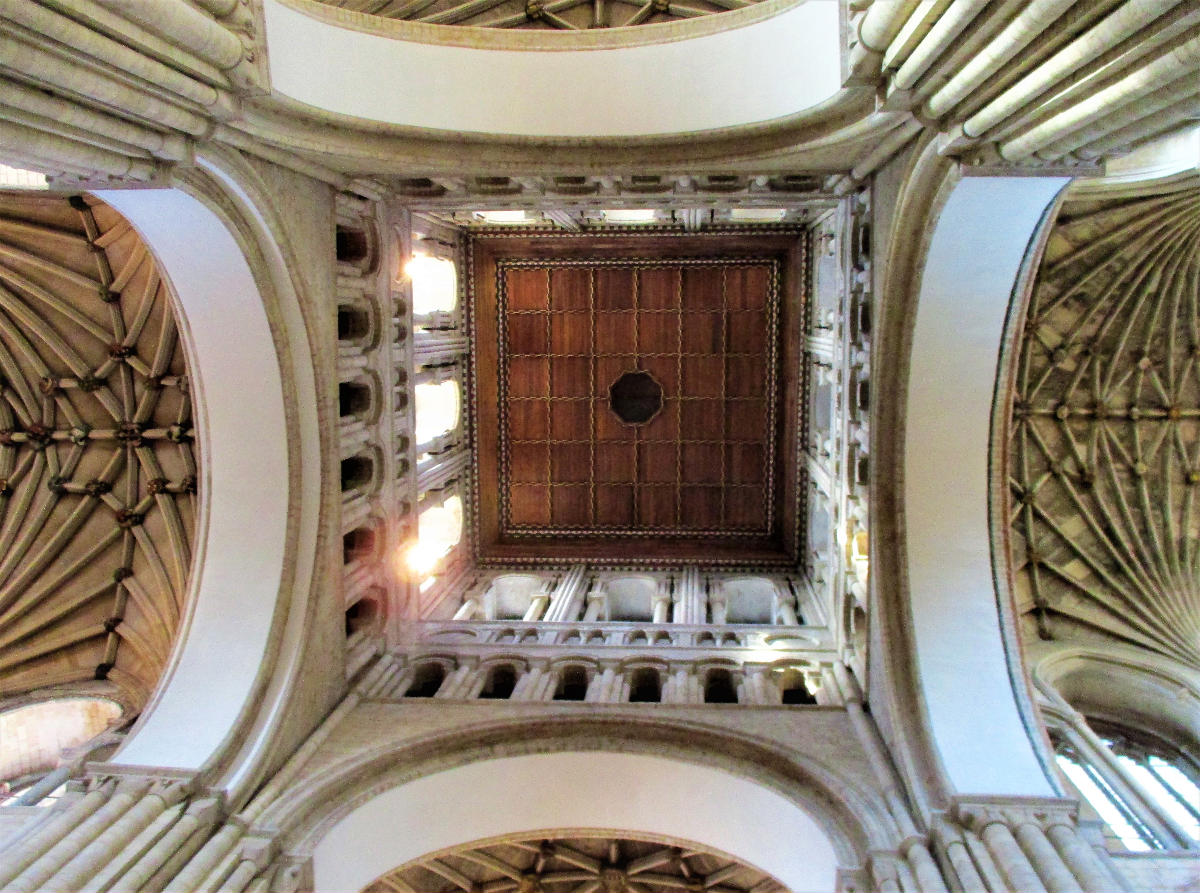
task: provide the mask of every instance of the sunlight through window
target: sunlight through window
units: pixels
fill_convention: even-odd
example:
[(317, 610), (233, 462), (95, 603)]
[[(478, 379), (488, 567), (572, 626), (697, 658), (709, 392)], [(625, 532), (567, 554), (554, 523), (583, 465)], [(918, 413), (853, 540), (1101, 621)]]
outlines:
[(412, 289), (412, 307), (414, 315), (421, 316), (437, 312), (451, 313), (457, 305), (457, 278), (455, 265), (452, 261), (423, 254), (415, 254), (405, 267), (405, 273), (411, 281)]
[(463, 524), (463, 508), (461, 498), (457, 496), (450, 496), (439, 506), (432, 507), (422, 512), (419, 517), (417, 542), (410, 546), (405, 555), (405, 562), (409, 570), (420, 579), (428, 576), (447, 553), (461, 540)]
[(458, 384), (454, 379), (437, 383), (420, 383), (415, 389), (416, 440), (418, 444), (425, 444), (437, 437), (453, 430), (458, 424), (461, 398)]

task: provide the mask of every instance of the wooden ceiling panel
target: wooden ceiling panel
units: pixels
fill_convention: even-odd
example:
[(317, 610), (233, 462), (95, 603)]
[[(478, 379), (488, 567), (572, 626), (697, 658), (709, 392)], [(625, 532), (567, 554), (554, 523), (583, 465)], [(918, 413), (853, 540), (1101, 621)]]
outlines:
[(477, 466), (478, 548), (480, 560), (659, 560), (676, 558), (785, 563), (795, 559), (786, 545), (795, 541), (795, 514), (782, 494), (795, 475), (795, 412), (788, 412), (782, 395), (793, 392), (794, 347), (784, 346), (781, 332), (793, 329), (801, 301), (802, 239), (776, 235), (725, 239), (686, 237), (567, 238), (557, 237), (481, 238), (473, 242), (472, 305), (476, 341), (474, 375)]

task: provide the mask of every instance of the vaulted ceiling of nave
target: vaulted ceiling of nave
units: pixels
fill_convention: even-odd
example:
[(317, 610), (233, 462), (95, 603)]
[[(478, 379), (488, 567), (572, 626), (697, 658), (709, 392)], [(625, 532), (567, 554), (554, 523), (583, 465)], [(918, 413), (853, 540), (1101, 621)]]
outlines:
[(197, 468), (187, 367), (168, 289), (143, 241), (120, 215), (94, 197), (17, 193), (0, 195), (0, 703), (17, 701), (35, 688), (41, 696), (85, 691), (112, 696), (134, 712), (146, 702), (165, 665), (183, 609), (191, 562), (196, 508)]
[(578, 833), (560, 837), (535, 837), (472, 845), (426, 857), (394, 870), (367, 887), (364, 893), (451, 893), (482, 891), (489, 893), (643, 893), (681, 893), (695, 889), (717, 893), (780, 893), (783, 888), (771, 877), (732, 858), (695, 847), (604, 835)]
[(669, 22), (749, 7), (761, 0), (690, 0), (685, 4), (672, 3), (667, 0), (319, 0), (328, 5), (391, 19), (451, 25), (515, 29), (575, 30), (593, 28), (622, 27)]
[(1070, 198), (1060, 212), (1041, 263), (1016, 354), (1009, 463), (1013, 555), (1018, 599), (1026, 638), (1114, 637), (1200, 668), (1200, 191), (1194, 179), (1162, 195), (1102, 200)]

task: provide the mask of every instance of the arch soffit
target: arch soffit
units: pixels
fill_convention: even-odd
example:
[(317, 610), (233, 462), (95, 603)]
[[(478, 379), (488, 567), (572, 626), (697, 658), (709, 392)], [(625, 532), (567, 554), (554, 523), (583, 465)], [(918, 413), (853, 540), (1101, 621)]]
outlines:
[(875, 793), (863, 787), (857, 779), (843, 777), (816, 759), (770, 742), (689, 720), (641, 720), (624, 712), (618, 717), (551, 716), (531, 723), (527, 717), (487, 721), (400, 742), (384, 742), (323, 768), (314, 783), (298, 785), (267, 807), (259, 821), (265, 826), (278, 827), (285, 831), (285, 849), (300, 857), (309, 856), (334, 826), (363, 805), (393, 789), (434, 774), (500, 758), (586, 752), (651, 756), (712, 769), (767, 789), (791, 802), (815, 822), (831, 843), (840, 867), (854, 867), (872, 850), (894, 848), (898, 834), (884, 804)]
[[(1011, 621), (996, 594), (989, 520), (997, 362), (1005, 338), (1010, 305), (1031, 272), (1027, 262), (1047, 224), (1046, 212), (1067, 181), (1061, 178), (952, 177), (942, 181), (940, 206), (935, 202), (927, 219), (928, 245), (914, 265), (912, 287), (917, 303), (908, 322), (912, 337), (906, 378), (923, 383), (905, 395), (903, 466), (904, 563), (907, 574), (907, 603), (913, 626), (918, 690), (950, 785), (960, 793), (990, 791), (1047, 796), (1055, 792), (1043, 758), (1033, 745), (1035, 722), (1025, 701), (1015, 636), (1006, 634)], [(994, 705), (988, 717), (992, 753), (980, 748), (979, 703)], [(960, 468), (961, 484), (948, 492), (943, 485), (946, 468)], [(948, 417), (945, 406), (957, 407)], [(963, 270), (974, 272), (964, 281)]]
[[(948, 765), (947, 753), (967, 753), (975, 747), (949, 747), (941, 738), (931, 706), (934, 702), (919, 663), (923, 643), (914, 623), (916, 582), (911, 567), (913, 502), (906, 493), (911, 470), (907, 465), (913, 446), (909, 384), (918, 374), (911, 360), (923, 352), (914, 349), (919, 310), (929, 274), (930, 257), (939, 225), (945, 221), (947, 208), (964, 178), (958, 164), (938, 154), (936, 140), (922, 137), (911, 151), (892, 164), (901, 184), (892, 205), (878, 209), (889, 216), (891, 233), (920, 233), (916, 239), (890, 238), (879, 289), (890, 298), (879, 306), (876, 369), (881, 393), (871, 406), (872, 429), (903, 432), (903, 436), (883, 439), (872, 458), (872, 604), (871, 645), (880, 671), (872, 673), (872, 699), (884, 737), (896, 744), (895, 756), (918, 801), (935, 807), (956, 793), (968, 792), (955, 781), (965, 776)], [(1005, 724), (1026, 753), (1032, 746), (1043, 771), (1008, 773), (1027, 794), (1029, 781), (1046, 793), (1038, 778), (1044, 775), (1048, 785), (1053, 774), (1043, 748), (1033, 746), (1038, 722), (1024, 684), (1020, 684), (1020, 656), (1014, 641), (1000, 643), (999, 652), (1007, 654), (1009, 684), (1004, 687), (1008, 701), (1015, 697), (1019, 721)], [(997, 349), (991, 349), (992, 367), (985, 398), (977, 406), (990, 419)], [(990, 596), (991, 614), (997, 613), (997, 598)], [(994, 619), (987, 626), (998, 636), (1000, 630)], [(986, 499), (978, 507), (986, 523)], [(988, 781), (982, 787), (1006, 788)], [(990, 566), (983, 578), (992, 581)], [(1009, 279), (1010, 290), (1019, 275)], [(995, 682), (1006, 674), (992, 674)], [(937, 356), (925, 349), (923, 356)]]
[[(598, 38), (585, 32), (550, 51), (529, 42), (546, 36), (489, 30), (461, 44), (430, 40), (432, 34), (461, 32), (464, 28), (414, 28), (414, 24), (328, 16), (328, 7), (308, 2), (266, 0), (264, 8), (273, 90), (320, 113), (348, 115), (366, 122), (445, 133), (459, 131), (481, 136), (574, 138), (660, 136), (734, 128), (801, 115), (840, 93), (836, 4), (822, 0), (776, 4), (765, 10), (741, 10), (740, 26), (728, 27), (715, 16), (713, 24), (687, 21), (674, 39), (665, 41), (624, 33)], [(399, 101), (368, 87), (383, 80), (404, 84), (431, 69), (451, 73), (431, 92)], [(684, 84), (717, 98), (702, 109), (681, 106), (676, 99)], [(342, 64), (323, 66), (321, 79), (311, 75), (313, 53), (338, 59)], [(759, 84), (751, 94), (721, 88), (734, 80)], [(642, 73), (648, 69), (671, 73), (648, 84)], [(525, 87), (535, 74), (544, 88), (531, 94)], [(618, 45), (579, 47), (599, 39)], [(743, 21), (754, 15), (769, 15), (765, 21)]]
[[(651, 754), (558, 752), (494, 758), (423, 777), (380, 793), (330, 827), (311, 853), (315, 889), (352, 889), (403, 863), (463, 841), (521, 833), (596, 828), (625, 833), (674, 836), (725, 852), (781, 880), (786, 888), (801, 893), (833, 889), (842, 863), (830, 837), (809, 811), (758, 784), (713, 768)], [(547, 796), (512, 797), (515, 791), (545, 791)], [(382, 818), (397, 819), (397, 827), (385, 827)]]
[(1049, 689), (1070, 706), (1086, 716), (1158, 734), (1180, 747), (1200, 743), (1200, 673), (1170, 660), (1132, 647), (1106, 644), (1103, 648), (1071, 645), (1047, 649), (1036, 655), (1030, 673), (1038, 686)]
[[(262, 763), (271, 727), (278, 723), (282, 693), (291, 687), (312, 605), (307, 606), (322, 485), (313, 358), (307, 336), (283, 228), (271, 215), (270, 191), (245, 162), (218, 150), (196, 158), (205, 172), (180, 178), (171, 189), (106, 191), (98, 194), (121, 212), (142, 235), (172, 285), (191, 368), (195, 369), (203, 477), (194, 570), (179, 639), (160, 685), (113, 763), (186, 769), (224, 776), (220, 784), (231, 790)], [(218, 667), (209, 666), (215, 658), (202, 644), (223, 641)], [(254, 453), (247, 449), (246, 430), (256, 430)], [(253, 390), (243, 387), (249, 374), (258, 382)], [(238, 543), (255, 542), (253, 557)], [(236, 605), (227, 605), (228, 593), (237, 593)]]

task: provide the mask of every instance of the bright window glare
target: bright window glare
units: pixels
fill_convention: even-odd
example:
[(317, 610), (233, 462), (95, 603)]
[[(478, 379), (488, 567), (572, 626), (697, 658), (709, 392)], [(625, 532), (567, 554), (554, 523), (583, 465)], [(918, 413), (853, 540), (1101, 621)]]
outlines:
[(405, 268), (405, 273), (411, 282), (413, 311), (415, 315), (421, 316), (436, 312), (452, 312), (457, 304), (457, 280), (455, 264), (451, 261), (422, 254), (414, 254)]
[(730, 210), (730, 219), (739, 222), (781, 222), (787, 217), (787, 209), (751, 208), (735, 208)]
[(655, 221), (655, 211), (651, 209), (613, 209), (603, 211), (605, 221), (613, 223), (648, 223)]
[(1142, 787), (1169, 816), (1194, 840), (1200, 840), (1200, 824), (1194, 814), (1181, 802), (1181, 798), (1195, 809), (1200, 807), (1200, 790), (1177, 769), (1158, 756), (1150, 756), (1146, 765), (1124, 754), (1117, 758)]
[(418, 540), (405, 553), (407, 567), (419, 577), (425, 577), (433, 571), (437, 564), (461, 539), (463, 523), (463, 506), (459, 496), (450, 496), (441, 505), (427, 509), (420, 514), (418, 524)]
[(450, 380), (437, 383), (426, 383), (418, 384), (415, 389), (416, 438), (418, 444), (426, 444), (438, 436), (454, 429), (458, 424), (460, 409), (460, 395), (457, 381)]
[(1149, 851), (1151, 847), (1138, 833), (1112, 801), (1107, 793), (1100, 788), (1083, 767), (1063, 754), (1057, 754), (1056, 759), (1059, 766), (1075, 786), (1112, 830), (1117, 837), (1129, 850), (1139, 852)]

